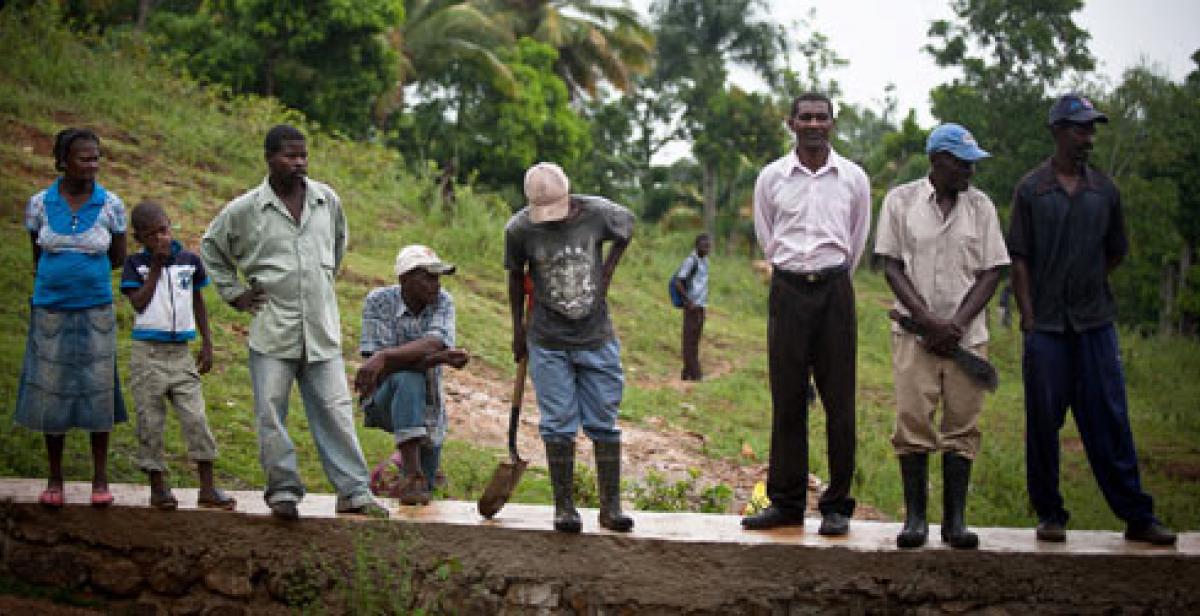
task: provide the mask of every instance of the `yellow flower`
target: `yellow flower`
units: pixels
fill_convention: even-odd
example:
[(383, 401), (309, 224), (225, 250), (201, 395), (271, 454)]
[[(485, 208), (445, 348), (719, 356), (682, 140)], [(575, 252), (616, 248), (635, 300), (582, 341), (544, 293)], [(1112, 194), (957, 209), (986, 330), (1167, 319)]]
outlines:
[(759, 513), (770, 505), (770, 501), (766, 493), (765, 483), (760, 481), (755, 484), (750, 498), (743, 512), (743, 515), (753, 515)]

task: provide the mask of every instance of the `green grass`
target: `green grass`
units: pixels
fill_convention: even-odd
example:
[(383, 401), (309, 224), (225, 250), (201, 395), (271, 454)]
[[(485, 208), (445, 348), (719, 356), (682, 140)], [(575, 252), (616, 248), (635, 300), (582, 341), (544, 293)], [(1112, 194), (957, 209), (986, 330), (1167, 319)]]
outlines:
[[(0, 231), (0, 284), (7, 290), (0, 311), (0, 412), (11, 413), (25, 340), (31, 284), (29, 240), (20, 223), (25, 199), (54, 179), (48, 139), (64, 125), (89, 125), (100, 133), (106, 158), (100, 180), (131, 204), (151, 196), (168, 206), (179, 238), (194, 249), (208, 220), (225, 202), (262, 180), (261, 137), (274, 122), (293, 122), (309, 130), (312, 176), (332, 184), (344, 199), (350, 223), (350, 251), (338, 287), (346, 360), (353, 371), (362, 298), (371, 287), (389, 283), (394, 252), (406, 243), (423, 242), (459, 265), (459, 275), (444, 279), (458, 306), (459, 341), (475, 356), (469, 369), (502, 380), (512, 376), (501, 232), (509, 211), (500, 198), (461, 187), (455, 205), (441, 204), (431, 173), (412, 173), (393, 151), (328, 136), (271, 100), (237, 96), (167, 74), (134, 42), (82, 41), (53, 27), (49, 16), (22, 23), (10, 7), (0, 12), (0, 37), (7, 45), (0, 59), (0, 197), (5, 204)], [(660, 384), (678, 372), (679, 311), (668, 308), (664, 282), (690, 247), (690, 235), (641, 225), (613, 284), (611, 302), (629, 382), (622, 411), (624, 422), (663, 421), (671, 427), (705, 434), (707, 455), (738, 461), (746, 444), (763, 460), (768, 453), (770, 413), (766, 360), (766, 286), (743, 257), (715, 255), (712, 262), (711, 305), (701, 352), (707, 371), (720, 375), (681, 392)], [(1127, 333), (1122, 339), (1130, 391), (1130, 407), (1145, 483), (1165, 521), (1179, 528), (1200, 529), (1200, 378), (1200, 349), (1193, 340), (1139, 338)], [(892, 299), (880, 275), (866, 270), (858, 272), (858, 460), (854, 496), (892, 516), (901, 509), (899, 473), (889, 442), (894, 415), (886, 308)], [(1001, 372), (1001, 388), (987, 399), (981, 425), (985, 437), (969, 504), (972, 524), (1030, 526), (1024, 482), (1020, 339), (1014, 331), (996, 331), (991, 354)], [(209, 420), (221, 449), (216, 471), (226, 487), (261, 488), (245, 347), (247, 319), (208, 294), (216, 355), (214, 372), (203, 379)], [(1070, 445), (1063, 453), (1063, 485), (1075, 528), (1120, 528), (1100, 496), (1080, 448)], [(498, 448), (451, 440), (443, 453), (453, 498), (476, 499), (501, 453)], [(42, 436), (0, 422), (0, 475), (38, 477), (46, 474)], [(293, 397), (289, 428), (300, 452), (301, 472), (311, 491), (330, 491), (315, 454), (298, 398)], [(113, 431), (111, 476), (114, 481), (143, 482), (133, 463), (135, 444), (131, 423)], [(91, 474), (85, 437), (73, 433), (68, 439), (67, 476), (80, 481)], [(170, 465), (177, 485), (196, 485), (183, 453), (177, 424), (169, 422)], [(814, 472), (826, 476), (823, 412), (818, 407), (810, 413), (811, 461)], [(549, 487), (543, 469), (530, 469), (513, 500), (549, 503)], [(391, 437), (374, 430), (359, 431), (370, 464), (387, 456)], [(132, 317), (127, 301), (117, 301), (121, 332), (128, 332)], [(934, 464), (934, 494), (940, 493), (940, 462)], [(128, 336), (122, 336), (119, 358), (128, 361)], [(1079, 442), (1070, 421), (1063, 441)], [(941, 498), (930, 498), (936, 516)]]

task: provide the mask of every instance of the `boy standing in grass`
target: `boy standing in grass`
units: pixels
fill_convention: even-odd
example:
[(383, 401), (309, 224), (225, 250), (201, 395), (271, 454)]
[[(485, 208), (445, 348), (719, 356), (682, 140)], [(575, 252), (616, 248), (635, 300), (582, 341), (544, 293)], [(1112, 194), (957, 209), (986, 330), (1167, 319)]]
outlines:
[(683, 298), (683, 321), (681, 339), (681, 353), (683, 361), (681, 380), (690, 381), (700, 381), (703, 377), (699, 356), (699, 344), (704, 324), (708, 292), (709, 253), (711, 245), (708, 233), (701, 233), (695, 237), (694, 251), (687, 256), (681, 264), (674, 283)]
[[(235, 500), (213, 485), (213, 463), (217, 453), (215, 443), (206, 421), (200, 376), (212, 367), (212, 348), (206, 310), (201, 290), (208, 282), (201, 259), (172, 238), (169, 217), (160, 205), (144, 201), (131, 211), (131, 222), (135, 238), (145, 249), (126, 258), (120, 288), (136, 310), (131, 351), (130, 382), (137, 414), (138, 466), (149, 475), (151, 490), (150, 505), (159, 509), (172, 511), (179, 504), (164, 479), (163, 440), (168, 397), (175, 407), (188, 449), (189, 458), (196, 463), (201, 485), (197, 503), (202, 507), (234, 509)], [(196, 337), (198, 328), (202, 341), (197, 364), (190, 355), (188, 342)]]

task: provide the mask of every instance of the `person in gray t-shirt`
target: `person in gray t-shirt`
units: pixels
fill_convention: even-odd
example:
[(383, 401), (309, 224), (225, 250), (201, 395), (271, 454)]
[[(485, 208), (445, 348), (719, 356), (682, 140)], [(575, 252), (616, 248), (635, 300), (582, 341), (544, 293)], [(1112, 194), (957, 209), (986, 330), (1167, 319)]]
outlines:
[[(614, 272), (632, 236), (634, 215), (626, 208), (598, 196), (568, 195), (569, 181), (558, 165), (540, 162), (526, 171), (524, 189), (529, 205), (511, 217), (505, 228), (505, 267), (509, 273), (508, 289), (513, 322), (513, 356), (517, 362), (528, 360), (530, 375), (536, 390), (540, 415), (539, 429), (546, 448), (555, 502), (555, 529), (562, 532), (580, 532), (581, 522), (573, 502), (573, 476), (576, 434), (581, 424), (586, 435), (593, 441), (600, 503), (599, 524), (610, 530), (629, 531), (634, 521), (620, 511), (620, 430), (615, 426), (624, 384), (618, 343), (609, 318), (606, 294)], [(526, 327), (524, 316), (527, 273), (532, 282), (533, 307)], [(606, 256), (602, 253), (605, 242), (612, 243)]]

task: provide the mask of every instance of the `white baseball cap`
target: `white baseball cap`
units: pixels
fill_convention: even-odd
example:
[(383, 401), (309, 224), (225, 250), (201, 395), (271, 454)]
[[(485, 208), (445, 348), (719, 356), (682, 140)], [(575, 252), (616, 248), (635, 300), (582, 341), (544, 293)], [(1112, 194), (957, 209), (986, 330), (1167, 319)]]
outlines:
[(530, 207), (530, 219), (535, 223), (562, 220), (567, 216), (569, 209), (569, 180), (563, 171), (556, 163), (540, 162), (529, 168), (524, 176), (524, 192)]
[(414, 244), (403, 247), (399, 252), (396, 258), (394, 271), (396, 276), (400, 276), (420, 267), (433, 275), (453, 274), (457, 268), (452, 264), (443, 262), (430, 247)]

